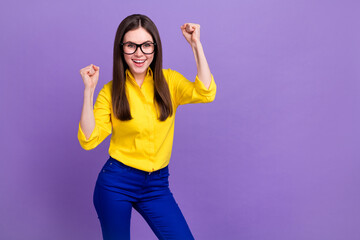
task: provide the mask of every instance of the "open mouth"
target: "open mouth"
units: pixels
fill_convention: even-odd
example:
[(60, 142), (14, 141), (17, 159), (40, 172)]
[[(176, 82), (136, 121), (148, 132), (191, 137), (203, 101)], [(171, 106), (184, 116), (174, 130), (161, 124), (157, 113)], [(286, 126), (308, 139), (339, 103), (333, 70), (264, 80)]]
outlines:
[(146, 61), (146, 59), (144, 60), (138, 60), (132, 59), (132, 60), (135, 64), (138, 68), (139, 67), (143, 66), (145, 61)]
[(136, 63), (144, 63), (146, 61), (144, 60), (132, 60)]

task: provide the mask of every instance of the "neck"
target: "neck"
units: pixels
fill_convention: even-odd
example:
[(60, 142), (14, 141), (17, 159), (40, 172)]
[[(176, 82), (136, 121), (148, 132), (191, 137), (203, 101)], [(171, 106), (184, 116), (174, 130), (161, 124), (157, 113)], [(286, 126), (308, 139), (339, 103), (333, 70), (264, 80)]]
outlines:
[(147, 72), (139, 74), (131, 72), (136, 82), (141, 82), (145, 79), (146, 73)]

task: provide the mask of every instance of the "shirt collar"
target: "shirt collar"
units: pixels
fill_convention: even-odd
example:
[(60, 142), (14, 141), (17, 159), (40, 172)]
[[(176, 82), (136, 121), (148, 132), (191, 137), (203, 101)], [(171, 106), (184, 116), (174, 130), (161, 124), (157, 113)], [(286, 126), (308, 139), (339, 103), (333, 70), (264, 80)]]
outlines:
[[(146, 75), (144, 81), (146, 81), (153, 78), (153, 72), (150, 67), (148, 67)], [(135, 80), (130, 70), (127, 68), (125, 72), (126, 78), (128, 78), (134, 82), (135, 82)]]

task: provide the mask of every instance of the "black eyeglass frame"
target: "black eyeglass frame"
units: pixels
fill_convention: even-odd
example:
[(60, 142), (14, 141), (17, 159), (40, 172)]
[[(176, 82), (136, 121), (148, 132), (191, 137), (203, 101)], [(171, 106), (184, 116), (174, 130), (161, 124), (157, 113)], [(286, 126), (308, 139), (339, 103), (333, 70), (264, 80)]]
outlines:
[[(141, 52), (147, 55), (153, 54), (155, 51), (156, 44), (157, 43), (148, 41), (141, 44), (137, 44), (129, 41), (128, 42), (120, 43), (121, 47), (122, 45), (121, 49), (124, 54), (131, 55), (135, 53), (140, 46), (140, 50), (143, 51)], [(124, 44), (126, 44), (129, 43), (136, 45), (136, 48), (134, 52), (132, 53), (125, 53), (123, 49)], [(151, 53), (145, 53), (142, 48), (142, 45), (150, 43), (154, 45), (154, 51)]]

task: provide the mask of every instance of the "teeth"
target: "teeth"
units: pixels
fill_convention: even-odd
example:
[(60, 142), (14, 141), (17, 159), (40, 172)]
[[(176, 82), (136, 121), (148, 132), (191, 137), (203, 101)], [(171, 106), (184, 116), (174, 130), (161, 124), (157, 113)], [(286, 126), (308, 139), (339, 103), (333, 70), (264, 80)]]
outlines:
[(145, 62), (145, 60), (141, 61), (142, 60), (132, 60), (137, 63), (141, 63)]

